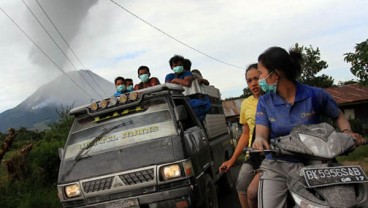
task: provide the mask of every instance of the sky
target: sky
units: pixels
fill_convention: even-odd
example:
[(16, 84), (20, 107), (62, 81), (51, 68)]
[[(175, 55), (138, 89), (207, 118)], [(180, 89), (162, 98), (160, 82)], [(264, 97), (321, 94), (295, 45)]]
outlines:
[[(344, 53), (353, 52), (355, 45), (368, 39), (368, 0), (310, 0), (306, 1), (284, 0), (261, 0), (257, 1), (243, 0), (178, 0), (174, 1), (150, 0), (129, 1), (125, 0), (0, 0), (0, 24), (1, 28), (0, 45), (0, 113), (15, 107), (37, 90), (41, 86), (51, 81), (64, 72), (81, 69), (87, 69), (112, 82), (117, 75), (132, 79), (138, 84), (137, 70), (139, 66), (144, 65), (150, 67), (151, 75), (163, 82), (166, 74), (171, 73), (168, 60), (177, 53), (191, 60), (193, 69), (199, 69), (204, 77), (213, 85), (220, 89), (223, 98), (238, 97), (246, 85), (244, 77), (245, 68), (250, 64), (255, 63), (259, 55), (269, 47), (278, 46), (287, 49), (296, 44), (320, 49), (321, 59), (328, 63), (328, 68), (320, 72), (334, 78), (335, 82), (355, 79), (350, 70), (350, 64), (344, 61)], [(112, 85), (111, 95), (115, 92)]]

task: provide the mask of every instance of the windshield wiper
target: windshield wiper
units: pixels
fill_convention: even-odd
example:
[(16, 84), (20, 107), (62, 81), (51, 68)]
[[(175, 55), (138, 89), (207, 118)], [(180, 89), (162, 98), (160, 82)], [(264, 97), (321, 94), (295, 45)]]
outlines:
[(99, 135), (92, 140), (86, 147), (81, 149), (78, 153), (74, 160), (75, 161), (72, 165), (70, 169), (62, 176), (62, 180), (64, 180), (71, 172), (75, 166), (78, 162), (79, 161), (85, 158), (88, 158), (88, 156), (86, 156), (84, 157), (83, 155), (87, 154), (89, 151), (94, 145), (97, 142), (104, 136), (112, 131), (117, 128), (124, 126), (132, 125), (133, 123), (133, 121), (131, 119), (130, 121), (121, 123), (110, 128), (106, 129)]
[(76, 156), (74, 160), (74, 161), (78, 161), (85, 157), (82, 156), (86, 154), (89, 152), (89, 151), (95, 144), (97, 142), (104, 136), (109, 133), (115, 129), (120, 127), (129, 125), (133, 124), (133, 121), (131, 119), (130, 121), (122, 123), (119, 124), (110, 128), (104, 130), (101, 134), (96, 137), (85, 147), (80, 150)]

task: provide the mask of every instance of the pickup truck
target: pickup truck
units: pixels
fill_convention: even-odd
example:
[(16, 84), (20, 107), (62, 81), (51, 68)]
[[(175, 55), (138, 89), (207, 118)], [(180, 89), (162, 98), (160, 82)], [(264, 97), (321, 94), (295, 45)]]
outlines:
[[(233, 148), (222, 109), (219, 90), (212, 86), (203, 86), (194, 81), (190, 89), (179, 85), (167, 83), (102, 100), (83, 106), (72, 109), (70, 114), (75, 116), (74, 122), (71, 128), (64, 148), (59, 148), (59, 156), (61, 160), (57, 182), (58, 196), (63, 207), (88, 207), (101, 208), (130, 207), (175, 207), (179, 208), (190, 207), (218, 207), (216, 185), (219, 185), (221, 190), (229, 190), (233, 185), (229, 174), (221, 175), (218, 171), (219, 166), (233, 154)], [(204, 120), (200, 120), (189, 103), (190, 99), (197, 99), (207, 95), (211, 103), (211, 108), (205, 116)]]

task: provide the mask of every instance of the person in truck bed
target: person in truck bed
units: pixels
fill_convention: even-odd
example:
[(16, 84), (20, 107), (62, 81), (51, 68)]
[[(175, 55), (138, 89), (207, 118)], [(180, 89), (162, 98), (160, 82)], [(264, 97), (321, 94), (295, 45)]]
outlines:
[(184, 69), (184, 71), (188, 71), (192, 73), (193, 77), (193, 79), (197, 79), (199, 84), (203, 84), (208, 86), (209, 85), (209, 81), (208, 80), (203, 78), (201, 72), (197, 69), (195, 69), (191, 71), (191, 68), (192, 64), (190, 60), (188, 59), (184, 59), (183, 65)]
[(138, 69), (138, 78), (142, 81), (134, 86), (134, 90), (137, 90), (146, 88), (161, 84), (160, 83), (160, 81), (155, 77), (149, 77), (151, 76), (149, 68), (146, 66), (140, 66)]
[(184, 62), (184, 57), (179, 55), (174, 55), (169, 61), (170, 66), (174, 73), (170, 73), (166, 75), (165, 79), (165, 83), (173, 83), (181, 85), (188, 87), (190, 87), (192, 83), (193, 79), (193, 74), (189, 71), (185, 71), (184, 68), (183, 64)]
[(130, 92), (133, 91), (133, 80), (130, 78), (126, 78), (125, 80), (126, 92)]
[(199, 84), (207, 85), (207, 86), (209, 85), (209, 81), (208, 80), (203, 78), (201, 73), (198, 69), (194, 69), (190, 72), (192, 72), (194, 79), (197, 79)]
[(125, 80), (123, 77), (119, 76), (120, 77), (116, 77), (114, 81), (115, 87), (116, 88), (116, 92), (114, 94), (115, 97), (119, 96), (125, 92), (126, 91)]

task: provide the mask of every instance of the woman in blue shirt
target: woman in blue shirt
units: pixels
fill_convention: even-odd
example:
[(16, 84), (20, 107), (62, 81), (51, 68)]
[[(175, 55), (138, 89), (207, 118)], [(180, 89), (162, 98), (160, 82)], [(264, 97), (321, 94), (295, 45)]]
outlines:
[[(333, 119), (341, 131), (351, 135), (357, 139), (357, 144), (363, 144), (364, 140), (360, 135), (352, 132), (348, 121), (338, 107), (336, 103), (327, 92), (322, 89), (302, 84), (296, 81), (297, 78), (302, 71), (301, 66), (302, 57), (301, 53), (291, 50), (289, 53), (285, 50), (279, 47), (271, 47), (259, 56), (258, 61), (258, 69), (260, 72), (260, 77), (259, 84), (262, 90), (268, 93), (259, 98), (256, 116), (256, 140), (254, 141), (253, 148), (263, 151), (263, 149), (269, 149), (269, 139), (278, 137), (288, 135), (293, 127), (303, 124), (313, 124), (320, 123), (320, 116), (324, 115)], [(276, 161), (270, 153), (262, 163), (261, 168), (263, 172), (259, 186), (259, 207), (266, 207), (273, 208), (286, 206), (287, 190), (286, 182), (288, 174), (300, 168), (303, 164), (295, 158), (291, 157), (278, 157)]]

